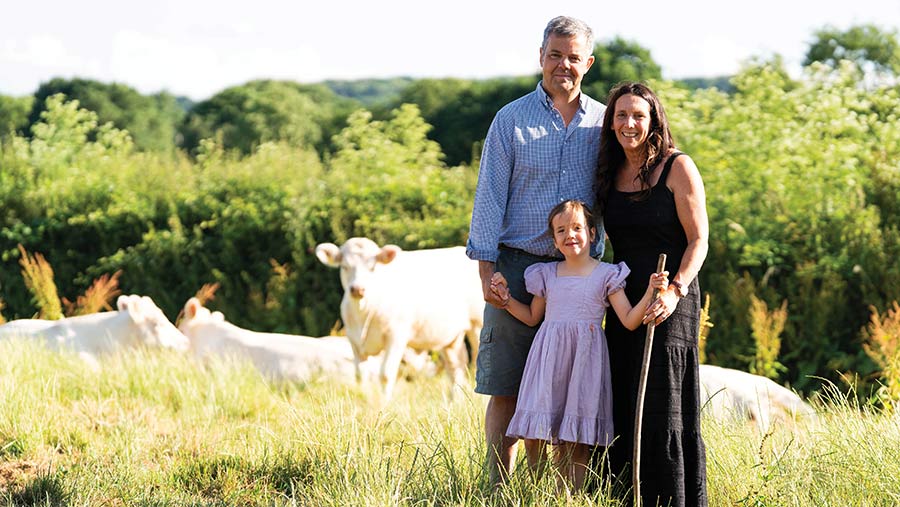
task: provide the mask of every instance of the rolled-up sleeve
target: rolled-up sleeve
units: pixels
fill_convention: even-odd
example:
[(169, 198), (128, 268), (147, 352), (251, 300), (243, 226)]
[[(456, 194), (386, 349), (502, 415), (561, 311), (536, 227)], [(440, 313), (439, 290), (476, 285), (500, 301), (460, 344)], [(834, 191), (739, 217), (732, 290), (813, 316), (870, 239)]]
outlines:
[(498, 255), (499, 240), (505, 217), (509, 193), (509, 186), (514, 160), (511, 138), (514, 128), (511, 121), (507, 121), (502, 109), (495, 117), (489, 129), (482, 152), (466, 251), (470, 259), (495, 262)]

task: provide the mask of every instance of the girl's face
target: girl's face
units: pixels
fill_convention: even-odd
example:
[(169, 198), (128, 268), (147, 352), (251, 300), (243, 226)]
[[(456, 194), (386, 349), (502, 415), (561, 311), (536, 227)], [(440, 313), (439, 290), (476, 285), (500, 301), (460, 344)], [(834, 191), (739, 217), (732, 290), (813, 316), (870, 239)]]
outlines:
[(613, 129), (617, 139), (625, 151), (636, 150), (646, 141), (649, 135), (651, 126), (650, 111), (650, 104), (644, 99), (635, 95), (627, 94), (616, 100), (614, 114)]
[(555, 216), (552, 220), (554, 243), (557, 249), (567, 258), (590, 254), (590, 245), (594, 235), (594, 229), (586, 224), (584, 213), (576, 212), (569, 210)]

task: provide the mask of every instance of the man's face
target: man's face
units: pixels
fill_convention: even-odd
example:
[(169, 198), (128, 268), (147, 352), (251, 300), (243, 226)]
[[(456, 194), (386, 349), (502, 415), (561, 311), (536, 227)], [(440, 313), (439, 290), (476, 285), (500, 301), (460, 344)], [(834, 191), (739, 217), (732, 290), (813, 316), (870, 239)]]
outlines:
[(542, 68), (543, 86), (552, 97), (562, 93), (567, 97), (580, 92), (580, 86), (583, 77), (594, 61), (591, 48), (587, 48), (585, 36), (570, 37), (551, 34), (545, 47), (541, 48), (540, 55), (540, 61)]

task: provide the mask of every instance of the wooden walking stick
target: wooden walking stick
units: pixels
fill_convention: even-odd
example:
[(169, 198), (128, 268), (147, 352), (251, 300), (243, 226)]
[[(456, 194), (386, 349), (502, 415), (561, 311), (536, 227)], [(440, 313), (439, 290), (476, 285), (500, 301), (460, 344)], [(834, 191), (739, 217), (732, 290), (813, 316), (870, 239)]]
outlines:
[[(633, 446), (632, 477), (635, 507), (641, 507), (640, 478), (641, 433), (644, 401), (655, 326), (655, 319), (647, 324), (645, 341), (637, 397), (634, 427)], [(656, 273), (665, 270), (666, 254), (659, 254), (657, 269)], [(654, 293), (654, 301), (660, 297), (661, 292), (658, 288)]]

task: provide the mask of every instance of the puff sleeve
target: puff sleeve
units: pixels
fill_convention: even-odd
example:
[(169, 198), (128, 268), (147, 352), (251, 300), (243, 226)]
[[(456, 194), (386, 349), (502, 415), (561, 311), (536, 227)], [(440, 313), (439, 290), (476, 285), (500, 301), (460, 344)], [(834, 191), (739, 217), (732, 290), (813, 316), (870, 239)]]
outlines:
[(625, 288), (626, 283), (626, 279), (630, 273), (630, 269), (625, 262), (621, 262), (611, 266), (609, 272), (606, 284), (606, 292), (607, 296)]
[(524, 273), (525, 287), (530, 294), (541, 297), (546, 297), (546, 281), (545, 279), (547, 271), (546, 267), (552, 265), (547, 263), (536, 263), (526, 268)]

